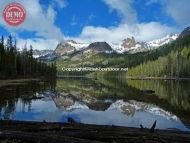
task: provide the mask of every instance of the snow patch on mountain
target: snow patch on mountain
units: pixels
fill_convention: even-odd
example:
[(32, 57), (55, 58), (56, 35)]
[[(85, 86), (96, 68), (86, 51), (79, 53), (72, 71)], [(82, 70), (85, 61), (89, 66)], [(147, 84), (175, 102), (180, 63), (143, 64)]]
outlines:
[(36, 58), (44, 57), (45, 56), (50, 55), (54, 52), (51, 50), (33, 50), (33, 57)]
[(67, 111), (69, 111), (79, 109), (88, 109), (90, 108), (86, 105), (79, 102), (75, 102), (74, 105), (73, 105), (64, 109)]
[(168, 35), (160, 39), (158, 39), (145, 43), (150, 47), (155, 47), (164, 46), (162, 45), (167, 44), (177, 39), (178, 38), (178, 34), (171, 34), (169, 35)]
[(124, 113), (128, 113), (126, 114), (129, 115), (133, 114), (137, 111), (141, 111), (150, 113), (151, 114), (158, 115), (156, 116), (161, 116), (169, 120), (178, 120), (178, 117), (177, 116), (170, 113), (171, 112), (166, 111), (161, 108), (160, 108), (155, 105), (148, 104), (143, 102), (133, 101), (135, 100), (130, 100), (127, 102), (126, 102), (122, 100), (119, 100), (113, 103), (112, 104), (107, 110), (118, 110)]
[(142, 52), (147, 50), (144, 46), (143, 44), (137, 43), (136, 42), (135, 46), (128, 48), (124, 48), (122, 45), (122, 43), (117, 44), (115, 43), (109, 43), (114, 51), (119, 54), (127, 53), (131, 53)]
[(124, 39), (122, 42), (118, 43), (109, 43), (114, 51), (117, 53), (121, 54), (126, 53), (133, 53), (144, 52), (150, 50), (152, 50), (164, 45), (165, 44), (167, 44), (177, 39), (178, 38), (178, 34), (172, 34), (168, 35), (160, 39), (158, 39), (148, 42), (136, 42), (134, 38), (135, 37)]
[(76, 48), (74, 49), (78, 50), (76, 51), (81, 50), (89, 46), (89, 44), (84, 43), (80, 43), (73, 41), (68, 41), (67, 43), (74, 47)]

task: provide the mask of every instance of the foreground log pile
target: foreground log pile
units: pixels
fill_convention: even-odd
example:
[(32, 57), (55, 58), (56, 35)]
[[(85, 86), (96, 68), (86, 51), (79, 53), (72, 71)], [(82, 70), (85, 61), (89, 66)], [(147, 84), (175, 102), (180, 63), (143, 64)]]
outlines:
[(35, 122), (10, 121), (9, 121), (0, 121), (0, 142), (9, 142), (13, 141), (15, 143), (17, 142), (22, 143), (37, 143), (35, 142), (42, 143), (190, 143), (190, 132), (169, 131), (155, 130), (154, 132), (150, 132), (150, 130), (146, 129), (130, 128), (114, 126), (106, 126), (88, 125), (75, 123), (63, 124), (57, 123)]

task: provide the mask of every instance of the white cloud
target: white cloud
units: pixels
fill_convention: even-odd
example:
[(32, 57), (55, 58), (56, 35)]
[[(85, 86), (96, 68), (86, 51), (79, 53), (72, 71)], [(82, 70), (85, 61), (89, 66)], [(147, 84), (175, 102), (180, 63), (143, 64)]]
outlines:
[(188, 0), (167, 0), (167, 2), (165, 2), (164, 1), (163, 6), (167, 14), (171, 17), (179, 24), (183, 26), (188, 26), (190, 23), (190, 1)]
[[(164, 24), (157, 22), (139, 23), (138, 20), (137, 13), (133, 7), (132, 8), (132, 4), (133, 0), (102, 0), (111, 10), (115, 10), (120, 14), (122, 21), (116, 26), (109, 27), (105, 27), (85, 26), (79, 36), (80, 37), (74, 37), (75, 40), (83, 42), (89, 42), (102, 41), (113, 42), (115, 43), (120, 42), (125, 38), (131, 37), (133, 36), (135, 37), (137, 41), (146, 41), (153, 40), (157, 38), (160, 38), (167, 35), (168, 34), (176, 32), (177, 30), (176, 28), (168, 26)], [(159, 0), (151, 0), (146, 4), (149, 5), (158, 1)], [(66, 37), (69, 38), (73, 39), (73, 37)]]
[[(26, 19), (24, 23), (17, 27), (12, 27), (7, 25), (2, 18), (1, 16), (0, 21), (0, 25), (7, 29), (10, 32), (16, 32), (23, 31), (36, 32), (37, 36), (43, 37), (44, 38), (48, 38), (63, 39), (64, 36), (60, 29), (55, 25), (56, 12), (50, 4), (47, 8), (43, 8), (41, 4), (40, 6), (39, 0), (16, 0), (13, 2), (19, 2), (25, 7), (26, 11)], [(1, 14), (4, 8), (8, 3), (12, 2), (12, 0), (8, 0), (4, 1), (1, 1), (0, 4), (0, 12)]]
[(155, 3), (158, 3), (162, 0), (148, 0), (146, 3), (147, 7), (148, 6)]
[(147, 41), (162, 37), (168, 34), (169, 33), (176, 32), (176, 29), (174, 28), (168, 27), (167, 25), (163, 25), (157, 22), (152, 22), (148, 23), (143, 23), (130, 25), (128, 24), (120, 24), (119, 26), (115, 27), (108, 27), (110, 28), (100, 27), (88, 26), (84, 27), (80, 36), (76, 38), (70, 37), (68, 38), (72, 38), (78, 41), (84, 42), (88, 42), (103, 41), (111, 42), (115, 43), (120, 42), (125, 38), (131, 37), (133, 36), (135, 37), (137, 41)]
[(91, 14), (88, 16), (88, 20), (91, 21), (93, 19), (97, 17), (93, 14)]
[(46, 49), (47, 51), (47, 49), (52, 50), (54, 50), (57, 45), (59, 42), (57, 39), (50, 39), (34, 38), (26, 39), (18, 38), (17, 41), (17, 46), (19, 49), (23, 49), (25, 44), (27, 44), (28, 49), (30, 45), (32, 45), (34, 49), (42, 50)]
[[(7, 25), (2, 18), (1, 16), (0, 19), (0, 26), (1, 26), (8, 30), (8, 32), (12, 34), (13, 36), (17, 37), (17, 44), (19, 48), (23, 48), (26, 42), (28, 46), (31, 45), (36, 49), (55, 49), (56, 46), (60, 40), (63, 40), (64, 36), (60, 29), (55, 25), (56, 14), (57, 14), (55, 10), (56, 6), (56, 4), (60, 8), (64, 8), (65, 6), (64, 0), (53, 0), (51, 4), (50, 4), (46, 7), (42, 6), (39, 2), (39, 0), (16, 0), (13, 2), (18, 2), (22, 4), (25, 8), (27, 13), (27, 17), (25, 22), (21, 25), (17, 27), (12, 27)], [(22, 32), (20, 31), (34, 32), (38, 38), (34, 38), (26, 39), (19, 38), (19, 32)], [(0, 12), (1, 14), (3, 10), (8, 3), (12, 2), (12, 0), (8, 0), (4, 1), (0, 1)]]
[[(126, 38), (134, 36), (135, 37), (137, 41), (146, 41), (153, 40), (157, 38), (160, 38), (174, 32), (177, 32), (177, 29), (158, 22), (140, 23), (139, 24), (138, 19), (136, 11), (131, 6), (133, 1), (131, 0), (103, 0), (104, 3), (108, 5), (111, 10), (116, 10), (120, 15), (122, 19), (121, 23), (116, 26), (109, 27), (105, 27), (85, 26), (79, 36), (80, 37), (66, 37), (68, 40), (68, 38), (83, 42), (88, 42), (103, 41), (112, 42), (116, 43), (121, 41), (125, 38)], [(151, 0), (146, 4), (149, 5), (152, 3), (158, 2), (158, 0)]]
[[(39, 0), (14, 0), (22, 3), (27, 11), (27, 18), (25, 22), (21, 26), (14, 28), (7, 26), (4, 21), (0, 17), (0, 25), (6, 28), (11, 32), (16, 33), (20, 31), (25, 31), (36, 32), (37, 36), (42, 38), (28, 39), (27, 40), (28, 45), (32, 44), (34, 48), (43, 49), (54, 49), (59, 41), (65, 39), (72, 39), (83, 42), (105, 41), (112, 42), (119, 42), (126, 38), (133, 36), (139, 41), (147, 41), (162, 37), (170, 33), (176, 32), (178, 30), (174, 27), (170, 27), (159, 22), (155, 22), (139, 23), (138, 20), (137, 13), (132, 6), (134, 0), (101, 0), (108, 6), (111, 11), (116, 10), (121, 18), (121, 22), (117, 26), (105, 27), (97, 27), (89, 25), (84, 27), (81, 33), (78, 37), (65, 37), (59, 28), (55, 25), (55, 21), (57, 14), (56, 7), (63, 8), (66, 6), (65, 0), (52, 0), (51, 4), (45, 8), (41, 4), (40, 6)], [(190, 8), (189, 10), (190, 4), (185, 0), (178, 0), (180, 1), (172, 0), (149, 0), (146, 4), (147, 6), (153, 3), (160, 3), (162, 7), (164, 12), (171, 17), (177, 22), (184, 25), (189, 24), (190, 20)], [(0, 11), (1, 13), (7, 3), (12, 2), (12, 0), (7, 0), (5, 1), (0, 1)], [(23, 39), (19, 39), (17, 44), (21, 47), (27, 42)], [(73, 17), (71, 25), (76, 25), (76, 17)], [(89, 16), (89, 20), (95, 16), (91, 15), (93, 16)]]
[(168, 16), (172, 18), (176, 23), (183, 27), (189, 26), (190, 22), (190, 1), (188, 0), (148, 0), (146, 4), (147, 6), (153, 4), (153, 3), (157, 3), (161, 5), (162, 7), (163, 12)]
[(136, 11), (132, 8), (131, 4), (132, 5), (133, 0), (103, 0), (103, 2), (104, 2), (109, 6), (111, 10), (116, 10), (122, 18), (123, 22), (131, 23), (136, 22), (138, 21), (137, 16), (137, 14)]
[(52, 4), (54, 7), (58, 6), (58, 8), (62, 8), (61, 9), (67, 6), (68, 3), (64, 0), (52, 0)]
[(71, 20), (71, 24), (72, 26), (76, 26), (77, 24), (77, 19), (74, 15)]

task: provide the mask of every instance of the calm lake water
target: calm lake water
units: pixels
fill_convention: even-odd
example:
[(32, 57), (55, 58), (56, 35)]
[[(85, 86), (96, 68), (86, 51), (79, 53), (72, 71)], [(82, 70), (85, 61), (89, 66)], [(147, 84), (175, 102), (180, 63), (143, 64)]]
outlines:
[(113, 78), (103, 79), (99, 80), (83, 78), (64, 78), (60, 79), (57, 79), (56, 85), (42, 84), (34, 82), (23, 85), (0, 87), (0, 119), (7, 119), (31, 121), (39, 121), (62, 122), (67, 122), (69, 116), (71, 118), (78, 122), (91, 124), (114, 125), (133, 127), (137, 127), (141, 124), (145, 127), (150, 128), (155, 120), (157, 120), (157, 128), (161, 129), (178, 130), (190, 130), (190, 81), (168, 81), (148, 80), (146, 81), (124, 80)]

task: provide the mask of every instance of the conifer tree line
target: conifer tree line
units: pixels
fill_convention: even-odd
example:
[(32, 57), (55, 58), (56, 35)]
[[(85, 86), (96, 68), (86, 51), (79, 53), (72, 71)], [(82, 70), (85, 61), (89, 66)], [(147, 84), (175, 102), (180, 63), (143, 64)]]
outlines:
[(0, 78), (35, 78), (52, 79), (56, 77), (56, 64), (54, 63), (49, 64), (44, 62), (44, 61), (36, 59), (33, 58), (33, 49), (31, 45), (28, 51), (26, 44), (23, 49), (20, 53), (17, 49), (17, 42), (10, 34), (5, 42), (3, 35), (0, 40)]
[[(161, 47), (161, 49), (156, 50), (157, 54), (160, 55), (164, 55), (162, 56), (153, 56), (156, 57), (158, 58), (153, 60), (154, 59), (149, 58), (149, 60), (138, 65), (130, 68), (127, 74), (128, 76), (139, 77), (188, 77), (189, 79), (190, 75), (190, 36), (185, 36), (187, 37), (179, 38), (177, 40), (170, 44), (168, 44), (163, 47)], [(166, 55), (160, 53), (162, 53), (169, 53)], [(151, 57), (152, 57), (151, 53), (150, 56)]]

